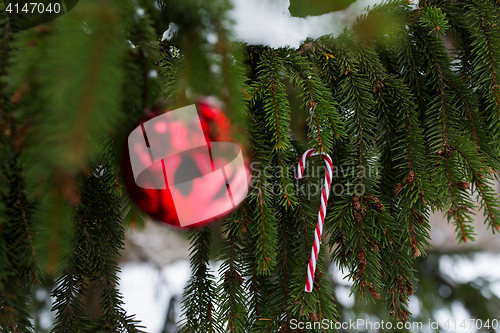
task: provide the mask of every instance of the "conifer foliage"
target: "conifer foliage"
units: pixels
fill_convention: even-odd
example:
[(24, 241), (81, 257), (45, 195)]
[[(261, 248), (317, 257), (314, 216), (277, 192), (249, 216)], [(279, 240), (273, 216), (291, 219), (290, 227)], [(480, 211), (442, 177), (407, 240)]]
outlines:
[[(388, 315), (403, 322), (411, 319), (407, 304), (415, 289), (414, 259), (424, 256), (429, 242), (429, 213), (442, 210), (455, 227), (458, 242), (474, 241), (474, 195), (485, 213), (485, 222), (493, 233), (500, 231), (500, 203), (492, 185), (500, 170), (500, 4), (494, 0), (387, 1), (372, 8), (339, 36), (330, 35), (304, 41), (298, 49), (243, 44), (233, 41), (227, 1), (86, 0), (56, 20), (16, 34), (0, 1), (1, 48), (0, 54), (0, 331), (33, 332), (31, 290), (53, 283), (54, 332), (141, 332), (140, 324), (124, 311), (119, 290), (117, 255), (123, 245), (124, 227), (138, 223), (142, 216), (123, 190), (118, 164), (128, 131), (147, 110), (168, 99), (168, 109), (189, 105), (199, 96), (213, 95), (223, 101), (235, 134), (251, 163), (252, 176), (249, 196), (224, 223), (190, 232), (192, 276), (183, 294), (181, 332), (292, 332), (292, 320), (307, 321), (338, 320), (328, 270), (329, 262), (349, 273), (354, 294), (364, 300), (385, 303)], [(324, 172), (321, 161), (310, 160), (304, 181), (295, 179), (295, 167), (302, 152), (311, 147), (329, 154), (336, 165), (313, 292), (305, 293), (306, 267), (311, 248), (319, 201), (313, 190), (321, 188)], [(83, 302), (90, 284), (99, 289), (99, 316), (88, 316)], [(221, 229), (223, 239), (214, 250), (212, 238)], [(220, 261), (218, 274), (211, 269), (210, 259)]]

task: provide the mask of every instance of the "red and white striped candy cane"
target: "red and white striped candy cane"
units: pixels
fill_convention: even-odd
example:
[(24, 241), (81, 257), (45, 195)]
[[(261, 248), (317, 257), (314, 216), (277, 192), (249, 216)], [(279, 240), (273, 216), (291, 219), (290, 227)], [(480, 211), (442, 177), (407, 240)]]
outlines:
[(315, 149), (308, 149), (301, 157), (298, 166), (298, 170), (297, 179), (302, 179), (307, 159), (312, 156), (321, 156), (324, 160), (327, 168), (327, 172), (325, 172), (325, 182), (322, 190), (320, 207), (314, 235), (314, 242), (312, 248), (307, 270), (307, 278), (305, 288), (305, 292), (312, 292), (315, 272), (321, 240), (326, 211), (330, 189), (331, 187), (333, 163), (329, 155), (325, 153), (320, 153)]

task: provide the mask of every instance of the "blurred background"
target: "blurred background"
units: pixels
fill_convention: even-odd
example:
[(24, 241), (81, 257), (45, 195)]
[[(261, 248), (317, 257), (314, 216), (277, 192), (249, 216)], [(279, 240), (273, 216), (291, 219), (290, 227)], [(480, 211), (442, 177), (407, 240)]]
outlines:
[[(416, 291), (411, 297), (410, 308), (413, 314), (411, 322), (422, 322), (424, 330), (412, 329), (402, 331), (419, 332), (500, 332), (494, 321), (500, 319), (500, 238), (492, 233), (482, 222), (482, 211), (477, 211), (476, 225), (477, 241), (459, 245), (453, 228), (442, 213), (435, 213), (430, 217), (432, 243), (433, 247), (428, 249), (426, 257), (417, 259), (416, 266), (418, 280)], [(146, 219), (144, 226), (131, 227), (126, 231), (125, 248), (118, 259), (121, 270), (119, 291), (124, 295), (124, 309), (130, 314), (135, 314), (150, 333), (175, 333), (178, 328), (176, 324), (181, 318), (180, 304), (183, 292), (191, 273), (189, 265), (189, 243), (185, 232)], [(363, 319), (375, 323), (387, 318), (386, 306), (379, 303), (367, 303), (350, 294), (351, 282), (343, 278), (348, 274), (329, 263), (329, 272), (334, 285), (336, 305), (340, 315), (339, 321)], [(38, 308), (35, 318), (36, 332), (47, 332), (54, 320), (51, 308), (50, 289), (37, 289), (34, 295)], [(90, 290), (85, 307), (90, 314), (96, 308), (97, 292)], [(477, 329), (470, 319), (481, 320), (483, 326), (489, 321), (490, 329)], [(346, 330), (346, 332), (385, 332), (402, 330), (385, 330)], [(439, 330), (429, 330), (426, 326), (430, 322), (439, 322)], [(212, 257), (212, 271), (217, 278), (218, 267)], [(220, 240), (214, 239), (212, 246), (215, 250)], [(459, 327), (465, 319), (466, 327)], [(222, 234), (215, 230), (214, 236)], [(500, 185), (496, 184), (497, 192)]]
[[(470, 319), (481, 319), (484, 325), (488, 319), (491, 326), (493, 318), (499, 320), (500, 308), (500, 238), (489, 230), (482, 224), (482, 211), (477, 211), (476, 233), (477, 237), (475, 242), (459, 245), (452, 225), (448, 224), (442, 213), (436, 213), (431, 216), (431, 235), (433, 248), (427, 250), (428, 255), (424, 258), (418, 258), (416, 267), (418, 279), (416, 292), (412, 296), (409, 309), (413, 312), (412, 321), (423, 321), (424, 332), (436, 331), (425, 329), (429, 321), (437, 321), (441, 332), (480, 332), (493, 331), (500, 332), (500, 328), (495, 329), (484, 329), (470, 328), (471, 323)], [(190, 275), (188, 256), (188, 243), (183, 234), (170, 229), (147, 220), (144, 230), (127, 230), (126, 244), (120, 263), (122, 271), (120, 289), (124, 296), (126, 310), (130, 313), (135, 313), (151, 333), (170, 333), (177, 332), (175, 324), (180, 318), (180, 303), (182, 291)], [(360, 318), (373, 322), (379, 322), (387, 317), (385, 304), (367, 304), (350, 294), (351, 283), (343, 278), (348, 272), (341, 272), (334, 265), (330, 265), (329, 269), (334, 285), (336, 304), (340, 314), (340, 321), (356, 320)], [(466, 319), (466, 329), (458, 326)], [(378, 330), (372, 329), (365, 332), (380, 332), (389, 330)], [(458, 329), (454, 329), (453, 320), (456, 320)], [(218, 267), (214, 266), (212, 271), (217, 272)], [(416, 333), (421, 330), (409, 330)], [(450, 326), (446, 328), (447, 320)]]

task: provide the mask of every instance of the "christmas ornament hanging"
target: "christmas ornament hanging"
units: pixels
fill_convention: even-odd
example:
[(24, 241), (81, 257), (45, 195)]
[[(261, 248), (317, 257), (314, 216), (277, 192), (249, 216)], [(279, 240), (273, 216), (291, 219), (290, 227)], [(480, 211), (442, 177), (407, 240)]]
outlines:
[(299, 161), (297, 179), (302, 179), (307, 159), (312, 156), (320, 156), (324, 159), (327, 169), (325, 173), (325, 180), (321, 195), (321, 200), (316, 227), (314, 234), (314, 240), (308, 265), (307, 270), (307, 277), (305, 287), (305, 292), (312, 292), (316, 265), (320, 248), (322, 234), (324, 222), (326, 215), (326, 211), (331, 185), (333, 164), (329, 155), (323, 152), (319, 153), (316, 149), (310, 149), (304, 152)]
[(138, 207), (152, 218), (164, 223), (180, 227), (197, 227), (220, 219), (228, 215), (248, 194), (248, 172), (239, 146), (230, 142), (218, 142), (219, 140), (228, 141), (231, 136), (229, 121), (212, 98), (199, 99), (197, 104), (166, 112), (149, 111), (128, 137), (128, 145), (124, 151), (121, 164), (123, 178), (130, 197)]

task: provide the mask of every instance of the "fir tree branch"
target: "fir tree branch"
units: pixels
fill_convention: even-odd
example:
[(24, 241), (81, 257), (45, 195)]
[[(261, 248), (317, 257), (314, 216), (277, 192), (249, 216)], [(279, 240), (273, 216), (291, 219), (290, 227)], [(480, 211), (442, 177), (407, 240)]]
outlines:
[(206, 227), (198, 231), (193, 231), (189, 237), (191, 244), (191, 256), (190, 263), (192, 270), (192, 275), (184, 291), (182, 305), (184, 316), (180, 332), (216, 332), (220, 331), (220, 324), (217, 320), (214, 306), (217, 298), (215, 293), (216, 291), (214, 276), (210, 273), (208, 260), (209, 256), (209, 247), (211, 240), (211, 235), (212, 231), (210, 227)]
[[(262, 124), (268, 128), (271, 135), (271, 142), (273, 146), (272, 156), (275, 156), (281, 175), (280, 180), (282, 190), (280, 194), (281, 197), (280, 202), (285, 205), (292, 205), (295, 201), (293, 193), (286, 193), (286, 189), (290, 187), (291, 183), (290, 175), (283, 172), (288, 169), (286, 162), (289, 153), (290, 141), (290, 106), (286, 96), (285, 85), (281, 82), (282, 76), (279, 69), (283, 70), (284, 57), (276, 51), (267, 51), (263, 53), (257, 68), (260, 72), (260, 82), (256, 83), (251, 86), (250, 95), (253, 96), (252, 105), (262, 107), (262, 110), (256, 109), (257, 112), (262, 112)], [(261, 82), (267, 82), (267, 86), (265, 90), (260, 90)], [(257, 90), (262, 93), (256, 94)]]
[(225, 229), (224, 233), (227, 237), (222, 244), (222, 249), (218, 257), (222, 262), (219, 273), (223, 280), (218, 286), (217, 293), (219, 297), (218, 303), (220, 308), (218, 317), (227, 325), (227, 332), (246, 332), (247, 317), (246, 314), (246, 303), (247, 295), (243, 287), (241, 260), (242, 243), (240, 237), (244, 224), (245, 215), (243, 204), (224, 224)]
[(472, 177), (471, 181), (474, 186), (474, 190), (478, 192), (481, 207), (485, 209), (486, 222), (492, 227), (493, 234), (495, 231), (500, 231), (500, 202), (494, 193), (484, 174), (489, 174), (484, 168), (490, 168), (482, 163), (478, 165), (468, 156), (462, 151), (457, 151), (463, 159), (470, 170)]
[[(31, 304), (29, 296), (31, 287), (35, 282), (37, 277), (35, 261), (33, 254), (33, 244), (31, 240), (32, 226), (32, 213), (34, 205), (26, 196), (24, 179), (22, 175), (23, 169), (19, 157), (8, 143), (3, 134), (0, 138), (2, 158), (0, 162), (0, 176), (6, 188), (0, 188), (0, 220), (2, 241), (0, 247), (3, 267), (0, 272), (0, 327), (8, 328), (13, 332), (33, 332), (33, 326), (29, 319), (30, 314), (29, 309)], [(6, 208), (4, 212), (2, 208)]]
[[(456, 169), (452, 166), (456, 165), (452, 152), (454, 144), (449, 138), (452, 131), (458, 128), (459, 119), (454, 106), (449, 101), (453, 101), (455, 97), (452, 91), (450, 92), (446, 83), (447, 76), (451, 76), (451, 73), (444, 73), (443, 67), (449, 72), (450, 62), (449, 56), (447, 55), (441, 42), (434, 36), (425, 35), (424, 31), (417, 27), (417, 34), (424, 47), (424, 51), (428, 56), (427, 66), (434, 91), (434, 95), (432, 99), (432, 107), (427, 111), (429, 115), (426, 125), (428, 136), (433, 140), (431, 147), (434, 151), (440, 149), (437, 153), (438, 157), (435, 171), (437, 177), (441, 172), (447, 187), (450, 203), (450, 208), (448, 211), (448, 218), (453, 217), (460, 240), (465, 242), (473, 237), (472, 219), (468, 211), (472, 206), (471, 202), (463, 193), (463, 189), (456, 185), (461, 181)], [(432, 120), (437, 120), (441, 123), (439, 134), (430, 122)], [(439, 142), (438, 135), (440, 136)]]
[(310, 145), (314, 147), (317, 145), (317, 149), (328, 153), (331, 151), (334, 139), (345, 135), (343, 127), (338, 114), (337, 105), (336, 101), (331, 98), (331, 94), (320, 78), (317, 72), (313, 70), (312, 64), (305, 58), (298, 53), (294, 52), (288, 58), (286, 64), (290, 67), (289, 71), (289, 75), (292, 82), (301, 89), (300, 94), (304, 102), (302, 107), (309, 111)]
[[(490, 119), (494, 119), (494, 123), (497, 124), (500, 116), (500, 92), (498, 72), (499, 54), (497, 45), (500, 40), (499, 30), (495, 23), (489, 22), (486, 21), (484, 10), (491, 10), (492, 2), (489, 6), (483, 3), (473, 0), (470, 5), (471, 13), (477, 15), (479, 29), (475, 26), (473, 30), (475, 33), (475, 37), (480, 37), (483, 43), (476, 43), (477, 46), (473, 47), (472, 51), (477, 59), (472, 61), (479, 76), (488, 75), (491, 82), (490, 86), (485, 86), (483, 80), (483, 84), (478, 84), (483, 91), (488, 91), (490, 96), (486, 97), (489, 103), (487, 109), (492, 109), (496, 111), (496, 115), (490, 115)], [(486, 61), (489, 70), (486, 74), (482, 66), (478, 62), (479, 58), (482, 62)], [(483, 51), (485, 45), (486, 46), (487, 56)], [(498, 126), (496, 126), (496, 131), (498, 134)], [(493, 100), (489, 100), (492, 94)], [(482, 31), (479, 36), (478, 31)], [(499, 21), (497, 17), (495, 21)]]
[[(91, 174), (82, 180), (81, 193), (81, 200), (77, 209), (75, 243), (74, 251), (68, 259), (70, 264), (59, 278), (53, 295), (57, 300), (52, 309), (57, 312), (55, 325), (52, 332), (67, 331), (79, 326), (82, 332), (102, 330), (111, 331), (142, 332), (132, 316), (127, 316), (122, 307), (123, 303), (122, 298), (116, 287), (118, 281), (117, 274), (119, 268), (114, 258), (123, 245), (124, 231), (122, 224), (120, 199), (116, 190), (116, 170), (113, 166), (113, 152), (110, 148), (112, 142), (108, 140), (102, 146), (102, 152), (93, 162), (94, 169)], [(100, 317), (92, 321), (83, 313), (81, 297), (87, 292), (87, 283), (94, 283), (101, 292), (99, 299)]]

